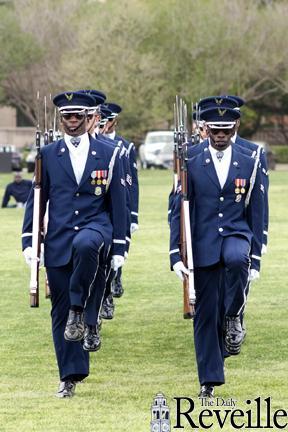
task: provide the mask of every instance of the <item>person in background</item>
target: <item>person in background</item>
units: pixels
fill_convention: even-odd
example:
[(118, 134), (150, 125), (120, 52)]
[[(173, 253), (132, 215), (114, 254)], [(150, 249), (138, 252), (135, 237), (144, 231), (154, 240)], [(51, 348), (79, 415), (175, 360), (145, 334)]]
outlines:
[[(6, 186), (6, 187), (2, 202), (2, 208), (21, 207), (25, 206), (30, 191), (32, 186), (32, 181), (30, 180), (23, 179), (21, 173), (17, 172), (14, 176), (14, 181)], [(9, 204), (10, 198), (15, 198), (16, 204)]]

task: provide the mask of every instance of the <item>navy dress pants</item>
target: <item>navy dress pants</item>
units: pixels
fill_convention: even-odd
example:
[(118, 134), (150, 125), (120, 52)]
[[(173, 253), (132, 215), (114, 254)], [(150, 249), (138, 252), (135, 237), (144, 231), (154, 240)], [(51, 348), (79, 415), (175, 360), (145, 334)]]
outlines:
[(70, 377), (81, 380), (89, 375), (89, 356), (87, 352), (83, 350), (81, 342), (72, 342), (64, 340), (64, 332), (68, 317), (70, 306), (75, 305), (84, 307), (84, 319), (87, 324), (95, 325), (103, 298), (105, 283), (105, 252), (110, 246), (111, 239), (104, 239), (102, 235), (96, 231), (88, 229), (83, 229), (74, 237), (73, 242), (72, 258), (69, 264), (59, 267), (46, 267), (51, 294), (52, 310), (51, 310), (53, 338), (60, 376), (61, 381)]
[(52, 330), (54, 345), (60, 377), (61, 380), (70, 379), (81, 380), (89, 375), (89, 353), (83, 350), (81, 342), (72, 342), (64, 340), (64, 332), (68, 317), (70, 305), (69, 287), (71, 275), (73, 270), (72, 262), (67, 265), (60, 267), (47, 267), (46, 269), (51, 293), (52, 311), (51, 309), (52, 326)]
[(234, 316), (239, 315), (245, 304), (245, 292), (247, 285), (249, 265), (249, 254), (250, 246), (248, 241), (244, 238), (237, 236), (232, 236), (223, 238), (220, 261), (214, 265), (206, 267), (197, 267), (194, 271), (196, 298), (194, 325), (194, 338), (199, 380), (201, 385), (205, 384), (220, 385), (225, 382), (224, 371), (224, 353), (225, 355), (223, 333), (225, 316)]
[(88, 229), (83, 229), (74, 237), (72, 253), (73, 265), (73, 272), (70, 281), (70, 301), (71, 305), (85, 307), (88, 297), (92, 294), (93, 286), (97, 276), (97, 273), (104, 269), (105, 265), (104, 255), (103, 251), (105, 250), (105, 242), (103, 237), (99, 232)]

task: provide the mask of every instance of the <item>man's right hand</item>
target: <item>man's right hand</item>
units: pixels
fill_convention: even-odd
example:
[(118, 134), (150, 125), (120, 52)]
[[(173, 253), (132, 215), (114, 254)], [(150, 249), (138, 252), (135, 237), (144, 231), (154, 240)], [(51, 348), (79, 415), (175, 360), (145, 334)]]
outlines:
[[(27, 265), (30, 266), (31, 266), (32, 258), (32, 247), (30, 246), (26, 248), (25, 248), (23, 252), (24, 257)], [(44, 264), (44, 245), (45, 244), (41, 243), (40, 252), (40, 259), (39, 266), (43, 266)]]
[(173, 269), (176, 274), (181, 280), (182, 282), (184, 279), (184, 274), (188, 275), (189, 273), (188, 269), (185, 267), (182, 261), (178, 261), (173, 265)]

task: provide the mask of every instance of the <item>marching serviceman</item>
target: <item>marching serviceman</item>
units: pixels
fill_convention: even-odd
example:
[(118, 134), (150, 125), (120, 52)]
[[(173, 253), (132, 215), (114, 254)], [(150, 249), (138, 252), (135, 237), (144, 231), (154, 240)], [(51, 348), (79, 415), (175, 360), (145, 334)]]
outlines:
[[(65, 133), (64, 138), (41, 148), (42, 164), (42, 189), (41, 216), (43, 217), (46, 207), (46, 203), (49, 199), (49, 220), (44, 243), (44, 258), (51, 292), (52, 312), (52, 330), (61, 383), (56, 397), (72, 397), (77, 383), (89, 375), (89, 357), (88, 353), (96, 331), (95, 322), (89, 322), (89, 308), (97, 308), (97, 316), (100, 310), (105, 286), (105, 267), (108, 250), (112, 249), (114, 268), (120, 268), (124, 262), (126, 223), (125, 181), (122, 177), (118, 155), (118, 148), (112, 148), (87, 134), (88, 110), (95, 105), (95, 100), (89, 95), (76, 92), (65, 92), (54, 97), (53, 102), (58, 107), (61, 121)], [(33, 203), (33, 194), (30, 194), (27, 202), (22, 235), (24, 255), (27, 263), (31, 262), (31, 242)]]
[[(130, 211), (131, 219), (130, 230), (128, 230), (126, 238), (128, 245), (126, 252), (128, 252), (132, 234), (139, 229), (138, 220), (139, 198), (139, 191), (138, 174), (136, 153), (135, 146), (133, 143), (126, 140), (121, 136), (117, 134), (116, 129), (118, 116), (122, 110), (121, 106), (115, 103), (106, 103), (103, 105), (111, 111), (111, 115), (107, 115), (108, 121), (105, 130), (104, 135), (110, 138), (118, 141), (122, 141), (126, 149), (130, 170), (125, 179), (130, 187)], [(113, 284), (113, 297), (122, 297), (124, 290), (122, 284), (122, 268), (117, 273), (116, 278)]]
[[(255, 156), (259, 157), (263, 183), (265, 189), (264, 198), (264, 222), (263, 233), (262, 252), (263, 254), (267, 252), (268, 235), (269, 217), (269, 205), (268, 198), (269, 182), (268, 167), (265, 149), (250, 141), (243, 138), (239, 136), (238, 131), (240, 124), (240, 119), (238, 119), (236, 123), (236, 127), (234, 136), (230, 139), (235, 143), (244, 148), (248, 148)], [(234, 108), (239, 110), (246, 102), (238, 96), (230, 95), (226, 97), (237, 101), (237, 108)]]
[[(188, 160), (188, 194), (191, 211), (192, 242), (196, 298), (194, 326), (194, 337), (199, 380), (201, 387), (199, 397), (213, 397), (214, 387), (224, 383), (224, 356), (225, 350), (231, 355), (236, 355), (240, 352), (243, 335), (240, 319), (240, 314), (245, 304), (245, 289), (248, 282), (249, 273), (260, 270), (261, 248), (263, 224), (264, 193), (258, 161), (238, 151), (231, 144), (231, 137), (235, 134), (236, 121), (240, 116), (239, 112), (229, 108), (214, 108), (201, 112), (201, 120), (205, 121), (209, 138), (209, 146)], [(188, 272), (181, 260), (179, 249), (181, 192), (179, 187), (175, 198), (171, 219), (170, 255), (171, 266), (182, 280)]]
[[(268, 223), (269, 216), (268, 195), (269, 180), (267, 168), (267, 163), (264, 149), (252, 142), (240, 137), (237, 133), (240, 123), (240, 119), (237, 119), (235, 129), (235, 133), (231, 139), (233, 147), (238, 151), (255, 159), (259, 159), (261, 170), (261, 177), (264, 190), (264, 205), (263, 220), (262, 249), (262, 254), (266, 251), (267, 247)], [(244, 100), (238, 96), (232, 96), (212, 96), (202, 99), (198, 104), (200, 112), (206, 109), (217, 108), (225, 109), (226, 108), (231, 108), (239, 111), (241, 106), (244, 104)], [(204, 140), (200, 145), (191, 147), (188, 148), (188, 158), (191, 158), (210, 145), (208, 140)], [(241, 314), (241, 318), (242, 328), (244, 332), (244, 336), (246, 336), (246, 327), (244, 321), (244, 308)], [(253, 271), (250, 277), (250, 282), (259, 278), (259, 272)], [(248, 296), (250, 284), (247, 284), (246, 291), (246, 300)]]

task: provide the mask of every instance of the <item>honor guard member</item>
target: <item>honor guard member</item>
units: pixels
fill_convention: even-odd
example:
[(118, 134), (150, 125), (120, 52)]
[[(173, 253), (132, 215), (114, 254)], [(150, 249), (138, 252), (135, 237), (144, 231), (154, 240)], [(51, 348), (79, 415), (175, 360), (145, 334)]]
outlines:
[[(233, 142), (252, 151), (255, 156), (253, 157), (259, 157), (262, 175), (262, 179), (265, 193), (264, 194), (264, 222), (263, 233), (262, 254), (265, 254), (267, 251), (268, 235), (269, 219), (269, 204), (268, 200), (269, 182), (269, 177), (267, 160), (266, 156), (265, 149), (258, 145), (254, 143), (239, 136), (238, 131), (240, 124), (240, 118), (236, 123), (236, 128), (234, 136), (232, 138), (232, 142)], [(245, 103), (245, 102), (241, 97), (233, 95), (228, 95), (227, 97), (237, 101), (237, 105), (236, 109), (240, 110)], [(259, 275), (255, 275), (255, 279), (257, 279)]]
[[(44, 243), (44, 258), (51, 292), (52, 312), (52, 331), (61, 382), (57, 397), (70, 397), (74, 394), (76, 383), (89, 375), (89, 354), (85, 347), (85, 339), (92, 337), (96, 328), (88, 320), (90, 308), (96, 305), (100, 310), (105, 284), (105, 262), (108, 251), (112, 249), (114, 264), (117, 268), (123, 265), (124, 259), (126, 225), (125, 220), (126, 205), (125, 200), (125, 181), (121, 178), (118, 154), (118, 148), (114, 149), (91, 137), (86, 132), (88, 111), (95, 103), (91, 96), (75, 92), (65, 92), (54, 97), (53, 102), (58, 107), (61, 121), (65, 133), (64, 138), (50, 144), (41, 149), (42, 163), (42, 192), (41, 213), (43, 217), (46, 207), (46, 203), (49, 199), (49, 220)], [(24, 255), (27, 262), (31, 261), (32, 218), (33, 210), (33, 194), (30, 193), (27, 203), (22, 233)]]
[[(126, 219), (127, 227), (126, 236), (125, 259), (127, 257), (130, 244), (131, 208), (131, 181), (128, 180), (132, 178), (131, 175), (128, 155), (123, 140), (119, 137), (114, 137), (104, 134), (108, 126), (109, 120), (114, 119), (115, 117), (111, 110), (105, 105), (101, 105), (100, 114), (101, 112), (100, 131), (98, 137), (110, 142), (115, 146), (116, 145), (121, 146), (120, 156), (123, 166), (124, 172), (124, 176), (126, 183)], [(114, 318), (115, 305), (113, 299), (112, 286), (118, 273), (122, 270), (115, 271), (108, 261), (108, 269), (106, 277), (106, 287), (101, 312), (101, 318), (110, 320)]]
[[(89, 108), (89, 114), (91, 114), (91, 119), (88, 124), (88, 132), (94, 137), (114, 148), (117, 146), (119, 147), (119, 158), (122, 163), (123, 173), (123, 177), (126, 181), (126, 208), (127, 218), (126, 216), (127, 232), (129, 229), (129, 234), (126, 233), (126, 241), (125, 256), (127, 252), (127, 245), (130, 241), (130, 185), (127, 180), (127, 177), (131, 177), (129, 169), (130, 170), (125, 147), (124, 146), (122, 140), (114, 139), (108, 137), (103, 134), (103, 130), (108, 122), (109, 116), (112, 116), (112, 111), (106, 107), (103, 106), (103, 104), (99, 105), (99, 102), (103, 103), (106, 99), (106, 95), (102, 92), (98, 90), (82, 90), (80, 91), (94, 97), (96, 105), (92, 111)], [(101, 326), (101, 318), (108, 319), (113, 319), (115, 307), (113, 300), (113, 296), (111, 290), (111, 285), (116, 273), (112, 265), (111, 256), (110, 254), (107, 261), (106, 274), (106, 283), (100, 315), (97, 320), (97, 333), (91, 342), (90, 346), (91, 350), (93, 345), (95, 351), (100, 348), (101, 342), (99, 330)]]
[(101, 114), (100, 110), (101, 106), (105, 101), (106, 99), (106, 95), (102, 91), (96, 90), (94, 90), (90, 89), (92, 90), (79, 90), (78, 92), (90, 95), (94, 99), (95, 103), (95, 105), (89, 109), (89, 116), (87, 128), (87, 132), (94, 138), (98, 138), (99, 132), (99, 125), (101, 118)]
[[(135, 146), (133, 143), (126, 140), (121, 136), (117, 134), (116, 129), (118, 116), (122, 110), (121, 106), (115, 103), (109, 103), (105, 102), (104, 106), (111, 110), (112, 114), (108, 117), (108, 121), (105, 132), (105, 136), (114, 139), (122, 141), (126, 149), (129, 162), (130, 170), (126, 177), (127, 182), (130, 186), (130, 191), (131, 219), (130, 232), (127, 233), (127, 242), (130, 242), (130, 238), (133, 233), (139, 229), (138, 221), (139, 201), (139, 191), (138, 174), (136, 153)], [(122, 284), (122, 269), (119, 269), (115, 280), (113, 284), (113, 297), (122, 297), (124, 290)], [(128, 246), (127, 253), (128, 255), (129, 244)]]
[[(202, 112), (201, 118), (205, 120), (209, 136), (209, 150), (201, 152), (188, 161), (188, 195), (190, 202), (195, 285), (196, 297), (194, 327), (194, 338), (199, 380), (201, 387), (199, 397), (213, 397), (214, 387), (224, 383), (224, 348), (230, 355), (237, 355), (240, 351), (243, 335), (240, 320), (240, 314), (245, 302), (245, 289), (248, 282), (249, 268), (260, 271), (261, 239), (263, 224), (263, 190), (261, 186), (261, 178), (258, 162), (238, 151), (231, 144), (231, 138), (235, 132), (236, 120), (240, 117), (240, 113), (232, 109), (215, 108)], [(188, 271), (181, 260), (179, 249), (180, 227), (181, 191), (175, 199), (171, 220), (170, 253), (171, 265), (181, 280)]]
[[(268, 226), (268, 178), (265, 168), (263, 172), (263, 165), (266, 166), (266, 158), (261, 148), (255, 144), (243, 139), (238, 136), (236, 140), (236, 132), (231, 139), (233, 147), (236, 150), (255, 159), (259, 158), (260, 162), (262, 183), (264, 190), (264, 210), (263, 214), (264, 232), (265, 230), (265, 226)], [(244, 103), (243, 99), (237, 96), (225, 96), (213, 96), (202, 99), (198, 105), (200, 109), (200, 119), (201, 117), (201, 111), (208, 109), (220, 107), (223, 109), (230, 108), (239, 111), (239, 107)], [(199, 147), (188, 148), (188, 158), (195, 156), (200, 150), (204, 150), (209, 146), (209, 141), (205, 140)], [(259, 273), (254, 268), (250, 273), (249, 279), (252, 281), (259, 278)], [(244, 307), (241, 313), (241, 322), (245, 338), (246, 335), (246, 327), (244, 321)], [(263, 247), (268, 237), (262, 234), (262, 254), (263, 252)], [(247, 301), (250, 284), (247, 284), (246, 289), (246, 299)], [(236, 122), (235, 132), (240, 124), (240, 118)]]
[[(261, 168), (262, 182), (264, 189), (264, 211), (263, 215), (264, 219), (264, 224), (262, 246), (262, 253), (265, 253), (267, 249), (267, 242), (269, 218), (268, 194), (269, 182), (267, 162), (265, 152), (265, 150), (256, 144), (240, 137), (237, 132), (240, 125), (240, 117), (236, 122), (235, 133), (231, 140), (234, 143), (242, 148), (245, 154), (251, 153), (251, 157), (259, 159)], [(213, 96), (202, 99), (199, 103), (198, 106), (200, 110), (200, 118), (201, 116), (201, 111), (208, 109), (220, 107), (223, 109), (228, 108), (234, 109), (240, 111), (240, 107), (244, 105), (244, 100), (238, 96), (229, 96), (224, 95), (220, 96)], [(188, 158), (194, 156), (199, 149), (189, 147), (188, 150)], [(256, 279), (260, 276), (256, 273), (253, 273), (251, 278)]]

